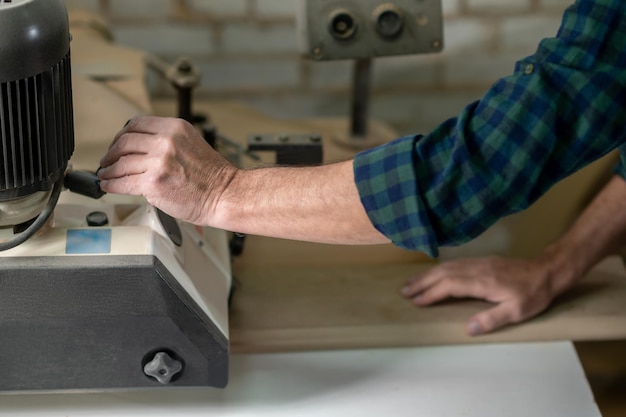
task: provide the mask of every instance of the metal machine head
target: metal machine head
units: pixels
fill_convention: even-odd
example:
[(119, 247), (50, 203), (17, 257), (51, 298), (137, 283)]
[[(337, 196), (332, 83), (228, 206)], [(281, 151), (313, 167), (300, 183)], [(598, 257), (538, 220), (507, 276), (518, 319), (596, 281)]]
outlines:
[[(40, 216), (49, 215), (59, 194), (65, 169), (74, 149), (73, 115), (70, 65), (70, 37), (67, 12), (62, 0), (0, 0), (0, 224), (1, 228), (15, 228), (14, 235), (27, 228), (34, 220), (37, 227), (46, 222)], [(4, 246), (12, 247), (24, 241), (24, 236), (13, 243)]]
[[(145, 203), (117, 196), (100, 199), (99, 186), (93, 187), (93, 176), (73, 175), (67, 164), (74, 150), (73, 110), (70, 65), (70, 36), (67, 12), (62, 0), (0, 0), (0, 288), (0, 356), (3, 365), (0, 392), (100, 390), (181, 386), (225, 386), (228, 380), (228, 298), (231, 280), (227, 233), (221, 230), (200, 228), (159, 215), (159, 211)], [(77, 193), (60, 192), (64, 187)]]

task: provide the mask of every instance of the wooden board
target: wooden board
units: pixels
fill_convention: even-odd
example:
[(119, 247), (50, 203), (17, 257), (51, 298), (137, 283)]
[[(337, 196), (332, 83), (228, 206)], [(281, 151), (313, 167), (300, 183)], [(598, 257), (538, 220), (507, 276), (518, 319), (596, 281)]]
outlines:
[(549, 311), (531, 321), (504, 329), (491, 335), (471, 338), (464, 334), (464, 324), (470, 316), (490, 304), (474, 300), (448, 302), (431, 308), (417, 308), (401, 297), (399, 291), (407, 277), (425, 268), (425, 264), (399, 264), (340, 267), (285, 267), (236, 269), (237, 287), (233, 296), (230, 321), (230, 339), (232, 352), (257, 352), (326, 349), (529, 341), (568, 340), (606, 340), (626, 338), (626, 273), (620, 258), (614, 257), (606, 260), (596, 267), (581, 284), (557, 301)]

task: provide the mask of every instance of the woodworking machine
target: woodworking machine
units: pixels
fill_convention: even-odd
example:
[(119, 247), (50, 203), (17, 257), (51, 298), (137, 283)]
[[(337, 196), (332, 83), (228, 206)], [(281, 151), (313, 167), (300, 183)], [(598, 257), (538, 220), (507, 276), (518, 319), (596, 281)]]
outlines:
[(148, 205), (143, 199), (102, 194), (93, 171), (75, 171), (68, 163), (74, 150), (73, 117), (68, 16), (62, 0), (0, 0), (0, 258), (0, 392), (101, 390), (177, 386), (200, 386), (223, 387), (227, 384), (229, 349), (228, 326), (228, 298), (231, 286), (231, 262), (226, 232), (183, 223)]

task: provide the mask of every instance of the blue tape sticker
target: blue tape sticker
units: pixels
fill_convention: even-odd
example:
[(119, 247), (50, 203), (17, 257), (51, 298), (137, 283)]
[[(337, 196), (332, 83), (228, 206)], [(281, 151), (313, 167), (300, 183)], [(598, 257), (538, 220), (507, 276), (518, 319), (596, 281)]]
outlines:
[(87, 254), (110, 253), (111, 249), (111, 229), (68, 229), (66, 235), (66, 254)]

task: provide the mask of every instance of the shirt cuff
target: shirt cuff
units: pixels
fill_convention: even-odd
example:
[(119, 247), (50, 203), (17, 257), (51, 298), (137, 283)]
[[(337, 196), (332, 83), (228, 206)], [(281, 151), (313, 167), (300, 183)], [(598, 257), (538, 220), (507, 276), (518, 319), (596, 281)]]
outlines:
[(414, 144), (422, 136), (406, 136), (384, 145), (357, 154), (353, 163), (355, 182), (363, 205), (370, 220), (375, 228), (392, 241), (393, 244), (404, 249), (421, 251), (432, 257), (438, 256), (438, 246), (415, 175), (414, 162)]

